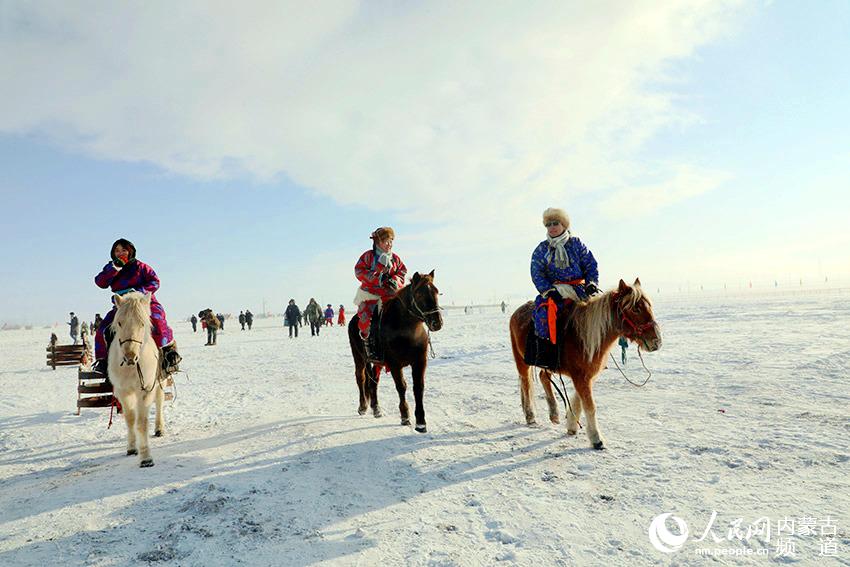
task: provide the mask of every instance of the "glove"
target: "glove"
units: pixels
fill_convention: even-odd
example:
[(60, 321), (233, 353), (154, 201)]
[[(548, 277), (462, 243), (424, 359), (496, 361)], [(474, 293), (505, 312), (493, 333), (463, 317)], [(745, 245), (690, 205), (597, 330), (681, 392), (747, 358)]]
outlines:
[(117, 257), (113, 260), (113, 264), (117, 267), (119, 268), (123, 267), (127, 264), (129, 259), (129, 255), (123, 255)]
[(587, 298), (590, 297), (587, 292), (587, 288), (581, 284), (572, 286), (575, 291), (576, 289), (576, 296), (583, 301), (587, 301)]
[(112, 267), (116, 270), (121, 270), (124, 265), (125, 265), (123, 261), (119, 259), (116, 259), (116, 260), (112, 262)]
[(592, 296), (601, 293), (597, 286), (594, 282), (588, 282), (585, 286), (585, 291), (586, 291), (588, 295)]
[(548, 293), (546, 297), (550, 298), (554, 301), (563, 301), (563, 296), (555, 289), (551, 289)]
[(383, 285), (388, 289), (394, 291), (398, 289), (399, 285), (396, 279), (391, 277), (387, 278)]

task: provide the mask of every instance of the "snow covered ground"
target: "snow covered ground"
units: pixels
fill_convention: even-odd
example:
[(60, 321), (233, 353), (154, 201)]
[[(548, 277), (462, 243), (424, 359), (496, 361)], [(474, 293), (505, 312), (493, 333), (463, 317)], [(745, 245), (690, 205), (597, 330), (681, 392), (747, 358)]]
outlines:
[[(319, 338), (288, 339), (279, 319), (258, 320), (252, 332), (241, 332), (232, 320), (212, 349), (184, 323), (174, 325), (187, 372), (177, 376), (177, 400), (166, 409), (167, 436), (151, 441), (156, 467), (140, 470), (136, 457), (125, 457), (125, 426), (122, 419), (107, 431), (108, 410), (90, 409), (75, 417), (76, 370), (44, 367), (48, 329), (0, 332), (0, 565), (305, 565), (319, 563), (343, 565), (655, 565), (749, 564), (850, 565), (850, 339), (850, 292), (813, 295), (656, 300), (656, 313), (665, 335), (662, 350), (644, 357), (654, 376), (642, 390), (627, 384), (612, 365), (596, 385), (599, 423), (608, 441), (608, 451), (590, 450), (584, 431), (568, 439), (564, 425), (549, 424), (539, 386), (536, 403), (540, 428), (525, 426), (507, 334), (507, 314), (447, 312), (444, 329), (432, 337), (437, 358), (428, 367), (425, 398), (428, 434), (399, 425), (397, 398), (391, 379), (384, 378), (379, 389), (385, 417), (358, 416), (352, 364), (343, 328), (325, 329)], [(680, 550), (663, 554), (649, 541), (649, 524), (661, 513), (671, 513), (686, 523), (690, 534)], [(773, 533), (747, 534), (746, 528), (766, 516)], [(632, 346), (627, 370), (634, 379), (643, 379)], [(675, 517), (663, 524), (675, 535)], [(715, 512), (707, 538), (698, 542)]]

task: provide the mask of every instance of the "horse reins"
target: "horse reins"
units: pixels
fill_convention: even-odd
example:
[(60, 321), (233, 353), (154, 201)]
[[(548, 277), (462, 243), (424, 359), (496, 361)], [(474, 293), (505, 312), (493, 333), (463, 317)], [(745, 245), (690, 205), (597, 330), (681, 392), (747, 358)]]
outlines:
[(639, 358), (641, 362), (644, 369), (647, 373), (646, 379), (640, 384), (633, 382), (625, 373), (620, 367), (613, 355), (613, 354), (609, 352), (609, 356), (618, 370), (626, 380), (626, 381), (636, 387), (642, 387), (647, 384), (652, 375), (651, 371), (647, 368), (642, 357), (640, 345), (637, 346)]
[[(644, 332), (657, 324), (654, 320), (639, 325), (633, 322), (626, 314), (625, 309), (617, 302), (617, 309), (619, 312), (621, 323), (621, 335), (636, 342), (639, 337), (641, 341), (646, 342), (640, 337)], [(613, 355), (609, 351), (609, 356), (617, 369), (628, 383), (636, 387), (642, 387), (647, 384), (652, 375), (651, 371), (647, 368), (642, 357), (641, 346), (639, 343), (637, 346), (638, 355), (644, 369), (647, 373), (646, 379), (640, 384), (632, 381), (620, 367)], [(615, 292), (614, 299), (616, 301), (619, 295)], [(631, 329), (630, 331), (625, 328), (626, 323)]]

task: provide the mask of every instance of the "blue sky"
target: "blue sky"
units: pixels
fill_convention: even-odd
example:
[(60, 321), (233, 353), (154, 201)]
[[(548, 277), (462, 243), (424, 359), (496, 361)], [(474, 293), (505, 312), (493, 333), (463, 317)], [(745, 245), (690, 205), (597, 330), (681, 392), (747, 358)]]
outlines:
[(235, 8), (186, 3), (177, 14), (167, 4), (148, 4), (141, 13), (116, 4), (93, 11), (61, 3), (5, 4), (0, 10), (0, 63), (6, 87), (0, 94), (0, 184), (4, 237), (0, 244), (0, 322), (44, 323), (61, 320), (70, 309), (85, 314), (108, 309), (108, 294), (92, 285), (115, 237), (128, 237), (164, 280), (158, 296), (174, 319), (208, 306), (236, 314), (241, 308), (281, 310), (290, 297), (349, 304), (356, 287), (352, 267), (374, 227), (389, 224), (397, 229), (396, 249), (412, 270), (435, 270), (446, 303), (484, 302), (533, 295), (527, 257), (545, 233), (538, 217), (546, 206), (562, 206), (599, 261), (603, 286), (639, 275), (648, 289), (674, 290), (687, 283), (712, 287), (817, 281), (850, 282), (850, 231), (846, 227), (850, 173), (850, 72), (850, 5), (844, 2), (792, 3), (685, 2), (633, 4), (538, 3), (534, 8), (472, 3), (449, 5), (325, 2), (320, 10), (262, 1)]

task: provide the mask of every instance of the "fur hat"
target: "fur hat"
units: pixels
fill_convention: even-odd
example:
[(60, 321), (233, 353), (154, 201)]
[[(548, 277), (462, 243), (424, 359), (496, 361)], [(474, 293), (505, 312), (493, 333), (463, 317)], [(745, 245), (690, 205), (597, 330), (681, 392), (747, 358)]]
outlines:
[(547, 222), (554, 221), (558, 221), (568, 230), (570, 226), (570, 221), (568, 216), (566, 212), (562, 209), (554, 208), (547, 208), (543, 213), (543, 221), (544, 227)]
[(394, 230), (390, 227), (379, 227), (373, 231), (370, 237), (375, 242), (381, 241), (389, 238), (394, 240), (395, 236)]

